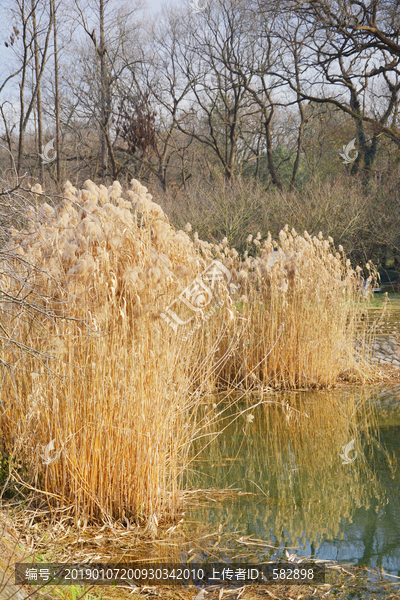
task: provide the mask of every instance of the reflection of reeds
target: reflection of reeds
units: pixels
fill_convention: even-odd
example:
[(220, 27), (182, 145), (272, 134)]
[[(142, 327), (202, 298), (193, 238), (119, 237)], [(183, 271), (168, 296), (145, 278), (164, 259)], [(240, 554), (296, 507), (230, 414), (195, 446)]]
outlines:
[[(216, 439), (198, 454), (205, 438), (198, 442), (197, 458), (192, 467), (190, 482), (197, 487), (222, 487), (230, 485), (258, 494), (258, 500), (251, 500), (251, 509), (247, 500), (226, 502), (223, 510), (231, 513), (229, 528), (241, 530), (245, 525), (249, 513), (254, 526), (259, 528), (261, 537), (267, 541), (268, 534), (272, 534), (273, 542), (297, 545), (302, 538), (318, 544), (324, 534), (329, 537), (338, 535), (342, 517), (350, 519), (355, 507), (368, 506), (372, 497), (381, 498), (376, 475), (371, 471), (362, 449), (376, 439), (376, 420), (373, 408), (365, 402), (366, 393), (323, 392), (299, 399), (286, 395), (275, 395), (253, 411), (254, 420), (249, 422), (244, 415), (236, 419), (220, 438), (217, 434), (221, 428), (222, 404), (213, 410), (221, 415), (204, 423), (204, 433)], [(343, 452), (342, 447), (354, 438), (358, 457), (349, 465), (343, 464), (339, 454)], [(232, 418), (232, 410), (226, 410), (224, 414), (227, 421)], [(241, 413), (237, 406), (235, 416)]]

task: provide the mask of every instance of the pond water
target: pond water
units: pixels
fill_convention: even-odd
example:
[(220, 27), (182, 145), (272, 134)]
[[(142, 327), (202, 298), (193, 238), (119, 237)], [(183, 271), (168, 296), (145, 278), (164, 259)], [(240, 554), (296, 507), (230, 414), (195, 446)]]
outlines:
[(187, 524), (202, 523), (220, 531), (225, 540), (211, 549), (205, 545), (196, 554), (201, 561), (246, 557), (252, 562), (282, 558), (286, 553), (342, 563), (382, 567), (388, 573), (400, 577), (400, 385), (384, 389), (353, 388), (339, 391), (284, 393), (258, 398), (243, 398), (232, 404), (232, 400), (215, 401), (204, 407), (202, 418), (202, 436), (195, 445), (198, 456), (193, 460), (186, 485), (194, 489), (220, 490), (230, 488), (233, 494), (203, 496), (205, 501), (193, 503), (185, 517)]

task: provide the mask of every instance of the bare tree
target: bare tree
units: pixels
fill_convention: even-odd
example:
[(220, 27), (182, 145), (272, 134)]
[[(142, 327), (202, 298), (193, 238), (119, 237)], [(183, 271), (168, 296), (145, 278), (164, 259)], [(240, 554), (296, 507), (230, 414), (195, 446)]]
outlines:
[(58, 49), (57, 40), (57, 24), (56, 11), (57, 9), (55, 0), (50, 0), (51, 13), (53, 18), (53, 41), (54, 63), (54, 77), (55, 95), (54, 100), (55, 104), (54, 108), (56, 124), (56, 165), (57, 185), (61, 186), (61, 150), (60, 127), (60, 108), (59, 85)]
[[(86, 104), (87, 113), (95, 117), (99, 127), (101, 144), (101, 174), (104, 181), (108, 174), (108, 160), (110, 160), (112, 177), (116, 178), (119, 171), (114, 149), (115, 133), (112, 129), (113, 115), (115, 111), (115, 105), (118, 101), (117, 87), (129, 71), (128, 66), (132, 66), (134, 62), (132, 55), (139, 44), (135, 37), (139, 28), (133, 18), (140, 8), (140, 1), (131, 6), (126, 3), (115, 7), (111, 0), (95, 0), (91, 3), (83, 5), (79, 0), (75, 0), (76, 16), (77, 21), (91, 40), (94, 51), (94, 59), (91, 64), (82, 64), (83, 77), (80, 86), (75, 92), (80, 104)], [(126, 47), (131, 44), (131, 53), (127, 62), (126, 58)], [(86, 50), (86, 60), (91, 60), (91, 53)], [(95, 100), (95, 109), (93, 112), (93, 100)]]
[[(186, 73), (190, 82), (194, 101), (187, 115), (193, 115), (200, 108), (196, 121), (192, 119), (180, 122), (179, 127), (184, 132), (208, 147), (214, 152), (222, 167), (226, 178), (232, 180), (237, 172), (241, 145), (242, 128), (246, 120), (250, 120), (257, 110), (246, 89), (243, 74), (236, 71), (234, 67), (243, 42), (242, 11), (238, 3), (228, 1), (219, 3), (191, 19), (191, 36), (189, 40), (192, 51), (189, 55), (187, 49), (183, 57)], [(197, 21), (201, 19), (201, 27)]]
[[(17, 172), (21, 173), (24, 150), (24, 139), (27, 126), (35, 106), (40, 89), (40, 84), (48, 56), (49, 41), (52, 24), (52, 15), (47, 13), (46, 6), (41, 6), (41, 24), (37, 26), (37, 11), (40, 0), (35, 0), (28, 6), (24, 0), (16, 0), (14, 6), (10, 9), (19, 31), (18, 38), (10, 47), (14, 52), (20, 65), (18, 70), (19, 80), (19, 132), (17, 162)], [(36, 75), (33, 82), (31, 95), (27, 98), (29, 69), (32, 62), (34, 62)]]
[(161, 23), (153, 24), (151, 30), (152, 47), (148, 50), (147, 61), (143, 60), (142, 67), (145, 84), (157, 106), (156, 120), (155, 124), (157, 135), (155, 150), (156, 162), (153, 166), (149, 163), (150, 168), (156, 176), (165, 192), (168, 187), (168, 177), (172, 169), (171, 179), (176, 179), (176, 157), (181, 156), (182, 185), (186, 182), (184, 154), (194, 140), (190, 137), (179, 132), (179, 127), (186, 116), (183, 106), (189, 102), (192, 82), (185, 69), (183, 59), (189, 45), (188, 39), (190, 35), (181, 17), (175, 9), (164, 9), (163, 15), (164, 19)]
[[(32, 22), (33, 44), (34, 50), (35, 73), (37, 89), (37, 97), (36, 101), (37, 107), (37, 148), (38, 152), (42, 152), (43, 142), (43, 125), (42, 106), (41, 95), (40, 70), (38, 36), (36, 18), (36, 0), (31, 0)], [(44, 166), (42, 161), (40, 161), (40, 180), (43, 184), (44, 176)]]
[[(374, 0), (345, 2), (341, 0), (334, 3), (324, 0), (301, 2), (290, 0), (286, 5), (286, 10), (293, 10), (298, 17), (307, 21), (312, 30), (312, 40), (309, 45), (308, 67), (304, 68), (297, 88), (302, 98), (316, 102), (333, 104), (352, 117), (354, 121), (361, 153), (352, 170), (356, 173), (362, 160), (364, 172), (370, 172), (376, 155), (378, 138), (382, 136), (389, 138), (396, 146), (400, 148), (400, 131), (398, 125), (398, 110), (400, 85), (399, 14), (394, 5), (381, 0)], [(366, 132), (366, 125), (370, 130), (370, 140)]]

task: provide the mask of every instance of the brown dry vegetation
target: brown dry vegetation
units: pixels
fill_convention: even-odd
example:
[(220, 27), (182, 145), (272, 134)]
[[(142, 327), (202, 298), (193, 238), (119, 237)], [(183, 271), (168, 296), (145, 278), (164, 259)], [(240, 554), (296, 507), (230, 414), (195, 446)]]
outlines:
[[(29, 209), (25, 226), (11, 229), (11, 238), (3, 249), (2, 284), (6, 297), (1, 307), (4, 332), (1, 352), (3, 367), (1, 430), (13, 478), (19, 486), (42, 490), (51, 508), (71, 507), (76, 522), (146, 521), (154, 531), (160, 519), (174, 517), (179, 507), (181, 483), (192, 440), (196, 433), (196, 409), (204, 393), (224, 389), (329, 388), (344, 379), (362, 382), (377, 376), (366, 361), (367, 347), (360, 332), (361, 270), (352, 268), (340, 247), (337, 253), (331, 240), (283, 230), (275, 243), (269, 235), (262, 244), (260, 235), (247, 241), (254, 251), (243, 258), (224, 241), (220, 244), (210, 244), (172, 227), (164, 213), (140, 183), (132, 179), (131, 189), (124, 192), (117, 181), (108, 189), (88, 181), (80, 192), (67, 182), (63, 199), (47, 197), (38, 185), (31, 189), (37, 206)], [(241, 292), (234, 302), (225, 281), (217, 284), (207, 320), (199, 310), (190, 324), (202, 325), (188, 337), (188, 327), (171, 328), (159, 315), (215, 258), (225, 265)], [(359, 352), (354, 351), (357, 335)]]

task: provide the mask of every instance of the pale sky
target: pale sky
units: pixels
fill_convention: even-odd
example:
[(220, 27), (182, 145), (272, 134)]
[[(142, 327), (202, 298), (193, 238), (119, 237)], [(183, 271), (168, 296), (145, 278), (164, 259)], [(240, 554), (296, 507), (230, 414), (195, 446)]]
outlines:
[(146, 0), (148, 7), (151, 12), (155, 12), (159, 10), (164, 2), (164, 0)]

